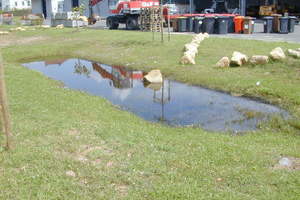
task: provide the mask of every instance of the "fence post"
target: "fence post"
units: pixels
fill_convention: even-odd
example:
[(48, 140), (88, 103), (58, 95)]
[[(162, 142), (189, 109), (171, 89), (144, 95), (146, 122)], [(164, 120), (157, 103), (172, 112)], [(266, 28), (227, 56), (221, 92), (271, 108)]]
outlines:
[(0, 54), (0, 101), (1, 115), (1, 119), (2, 129), (4, 132), (6, 136), (6, 148), (9, 149), (11, 148), (12, 137), (11, 128), (11, 123), (8, 108), (8, 103), (6, 93), (6, 89), (4, 75), (4, 68), (3, 61), (1, 53)]

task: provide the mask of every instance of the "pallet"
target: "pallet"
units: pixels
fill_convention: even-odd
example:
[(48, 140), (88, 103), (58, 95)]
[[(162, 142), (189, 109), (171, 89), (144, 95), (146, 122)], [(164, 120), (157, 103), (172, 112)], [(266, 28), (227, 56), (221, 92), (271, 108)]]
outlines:
[(161, 31), (161, 24), (163, 21), (162, 13), (160, 8), (158, 7), (156, 8), (144, 8), (141, 10), (140, 17), (140, 26), (142, 31), (146, 31), (159, 32)]

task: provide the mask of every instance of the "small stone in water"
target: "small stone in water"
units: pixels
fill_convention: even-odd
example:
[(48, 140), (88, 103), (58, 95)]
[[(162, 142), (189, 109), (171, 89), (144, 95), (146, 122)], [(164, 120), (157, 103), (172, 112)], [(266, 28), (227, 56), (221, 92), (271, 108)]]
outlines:
[(279, 164), (282, 166), (287, 166), (288, 167), (292, 165), (292, 161), (288, 158), (284, 157), (279, 160)]

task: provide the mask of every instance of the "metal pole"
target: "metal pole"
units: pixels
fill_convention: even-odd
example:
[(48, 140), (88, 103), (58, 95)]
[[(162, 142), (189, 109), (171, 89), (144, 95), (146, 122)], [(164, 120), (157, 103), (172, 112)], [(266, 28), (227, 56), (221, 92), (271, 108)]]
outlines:
[(190, 10), (190, 14), (193, 14), (193, 0), (189, 0)]
[(245, 16), (246, 14), (246, 0), (240, 0), (240, 15)]

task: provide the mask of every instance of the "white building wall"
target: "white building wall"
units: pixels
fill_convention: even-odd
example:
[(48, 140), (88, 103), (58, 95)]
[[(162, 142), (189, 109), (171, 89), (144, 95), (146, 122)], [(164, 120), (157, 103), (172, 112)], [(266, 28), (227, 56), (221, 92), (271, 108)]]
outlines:
[(8, 10), (8, 11), (16, 9), (30, 9), (31, 7), (31, 0), (1, 0), (2, 2), (2, 9), (4, 10)]
[[(94, 6), (93, 9), (94, 14), (102, 17), (106, 17), (110, 15), (108, 3), (109, 0), (103, 0), (103, 1)], [(46, 0), (47, 17), (48, 19), (51, 15), (51, 13), (55, 13), (59, 11), (58, 6), (60, 0)], [(42, 0), (32, 0), (32, 13), (36, 14), (41, 13), (42, 13)], [(72, 0), (64, 0), (63, 5), (63, 11), (66, 12), (72, 11)], [(89, 17), (89, 5), (88, 0), (79, 0), (79, 5), (84, 5), (85, 9), (83, 14), (88, 17)]]
[(72, 0), (64, 0), (64, 10), (63, 8), (64, 12), (68, 12), (72, 10)]
[(41, 0), (32, 0), (32, 13), (35, 14), (41, 14), (42, 12), (42, 4)]
[(98, 3), (98, 4), (94, 6), (93, 10), (95, 15), (97, 15), (101, 17), (106, 17), (110, 15), (108, 0), (103, 0), (103, 1)]
[(58, 11), (58, 0), (49, 0), (51, 1), (47, 1), (47, 13), (50, 13), (51, 16), (51, 13), (57, 13)]
[[(46, 7), (47, 17), (48, 19), (51, 18), (51, 14), (54, 13), (58, 12), (58, 1), (60, 0), (46, 0)], [(39, 14), (43, 13), (42, 2), (42, 0), (32, 0), (32, 13), (35, 14)]]

